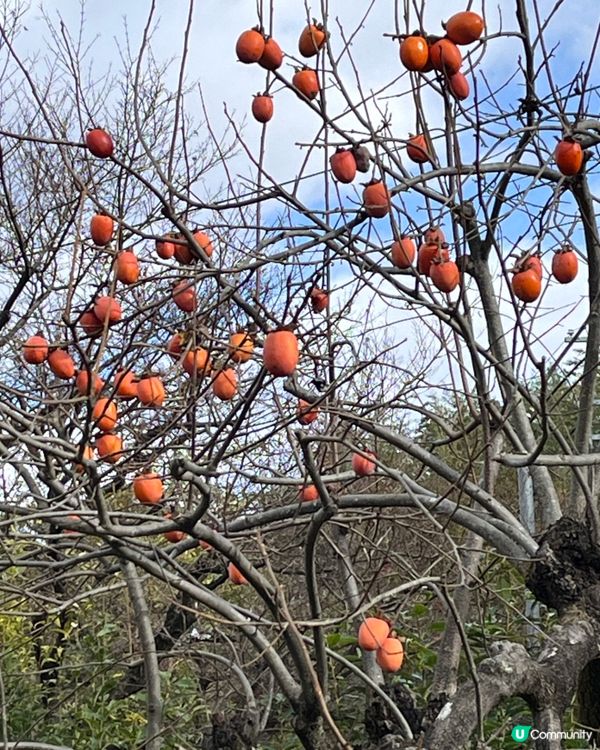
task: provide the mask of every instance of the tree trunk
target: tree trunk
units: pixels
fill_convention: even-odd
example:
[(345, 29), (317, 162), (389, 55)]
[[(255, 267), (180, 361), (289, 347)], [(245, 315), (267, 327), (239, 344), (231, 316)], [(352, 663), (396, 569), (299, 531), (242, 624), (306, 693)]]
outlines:
[[(488, 328), (490, 349), (499, 364), (513, 376), (514, 374), (508, 349), (502, 320), (487, 260), (473, 258), (473, 275), (477, 282)], [(498, 367), (498, 376), (506, 405), (510, 407), (509, 420), (522, 442), (522, 449), (531, 452), (535, 450), (537, 443), (525, 403), (516, 386), (503, 377)], [(530, 469), (533, 482), (536, 504), (542, 528), (547, 528), (561, 516), (561, 508), (551, 475), (547, 467), (532, 465)]]
[[(533, 727), (543, 733), (562, 732), (562, 718), (577, 692), (581, 701), (580, 720), (584, 727), (597, 728), (600, 724), (600, 546), (596, 546), (590, 526), (564, 517), (551, 527), (542, 538), (538, 555), (527, 578), (527, 586), (538, 599), (559, 612), (559, 622), (548, 635), (547, 644), (538, 657), (533, 659), (522, 644), (503, 641), (491, 644), (488, 657), (477, 666), (476, 680), (470, 679), (460, 686), (451, 698), (440, 696), (437, 702), (430, 702), (419, 727), (411, 727), (416, 741), (408, 742), (395, 733), (373, 741), (367, 750), (416, 750), (456, 750), (472, 746), (472, 734), (477, 733), (481, 750), (485, 747), (484, 725), (486, 717), (506, 699), (518, 696), (524, 699), (531, 708)], [(560, 739), (545, 737), (534, 739), (536, 750), (558, 750), (562, 747)]]
[(592, 741), (598, 743), (600, 740), (600, 726), (600, 659), (594, 659), (585, 666), (580, 675), (577, 691), (577, 721), (584, 726), (594, 730)]
[(323, 722), (319, 711), (316, 706), (310, 709), (305, 705), (297, 712), (294, 724), (294, 729), (302, 745), (305, 750), (331, 750), (331, 739), (326, 737), (323, 728)]
[[(583, 228), (585, 239), (588, 268), (589, 311), (586, 329), (586, 347), (583, 374), (580, 386), (580, 397), (574, 441), (576, 454), (581, 455), (589, 454), (595, 408), (597, 372), (599, 360), (600, 334), (600, 240), (593, 201), (586, 180), (582, 179), (574, 184), (573, 193), (583, 217)], [(600, 542), (600, 533), (596, 498), (592, 498), (590, 505), (586, 505), (584, 493), (573, 470), (571, 491), (566, 510), (568, 514), (577, 519), (587, 518), (594, 528), (596, 540)]]

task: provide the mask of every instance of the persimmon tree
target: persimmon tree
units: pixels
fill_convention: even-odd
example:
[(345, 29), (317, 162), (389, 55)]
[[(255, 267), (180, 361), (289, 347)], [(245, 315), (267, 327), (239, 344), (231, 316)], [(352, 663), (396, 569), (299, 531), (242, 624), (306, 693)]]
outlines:
[[(500, 9), (396, 3), (385, 18), (377, 2), (360, 12), (323, 0), (319, 8), (295, 4), (296, 30), (278, 34), (293, 4), (260, 1), (240, 25), (220, 31), (248, 89), (248, 118), (226, 103), (223, 121), (190, 78), (196, 9), (192, 1), (183, 16), (176, 62), (162, 64), (153, 43), (160, 26), (153, 2), (138, 39), (124, 35), (117, 68), (98, 77), (84, 33), (47, 17), (46, 56), (29, 58), (22, 43), (26, 9), (3, 8), (0, 185), (2, 244), (0, 415), (2, 567), (0, 718), (4, 747), (197, 747), (411, 748), (508, 747), (511, 725), (529, 723), (539, 731), (536, 748), (562, 747), (550, 733), (577, 726), (596, 731), (600, 723), (598, 680), (600, 533), (593, 435), (600, 326), (600, 252), (594, 183), (599, 126), (595, 24), (574, 51), (561, 33), (573, 3), (512, 0)], [(38, 713), (23, 716), (20, 670), (37, 684)], [(280, 119), (303, 119), (303, 141), (269, 136)], [(52, 718), (73, 707), (80, 702), (76, 732)], [(106, 712), (93, 714), (95, 693), (108, 700)]]

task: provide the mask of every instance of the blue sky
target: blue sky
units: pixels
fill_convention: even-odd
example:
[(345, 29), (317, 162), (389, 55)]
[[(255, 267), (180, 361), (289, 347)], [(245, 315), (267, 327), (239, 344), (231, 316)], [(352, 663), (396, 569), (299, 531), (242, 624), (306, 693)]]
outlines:
[[(247, 119), (244, 134), (252, 148), (258, 145), (261, 128), (249, 115), (252, 95), (265, 86), (265, 72), (256, 66), (245, 66), (236, 61), (234, 46), (239, 33), (257, 22), (255, 0), (205, 0), (196, 3), (192, 28), (187, 80), (199, 80), (214, 129), (221, 133), (226, 123), (223, 107), (240, 123)], [(84, 38), (94, 42), (90, 56), (99, 75), (110, 65), (119, 66), (117, 39), (123, 44), (126, 23), (131, 49), (138, 49), (150, 4), (149, 0), (130, 0), (121, 4), (106, 3), (101, 0), (87, 0), (84, 5), (86, 24)], [(290, 91), (280, 91), (275, 85), (275, 117), (267, 128), (267, 167), (279, 178), (288, 178), (304, 157), (304, 152), (293, 144), (311, 142), (320, 122)], [(359, 70), (364, 91), (375, 89), (403, 72), (398, 59), (398, 43), (382, 35), (394, 31), (393, 2), (377, 0), (368, 19), (354, 37), (351, 50)], [(584, 26), (571, 11), (576, 0), (570, 0), (563, 5), (548, 31), (548, 43), (550, 47), (560, 38), (555, 75), (559, 86), (586, 58), (596, 25), (590, 16)], [(171, 78), (175, 82), (187, 16), (188, 0), (157, 0), (153, 49), (159, 59), (175, 58)], [(492, 39), (476, 69), (491, 82), (502, 80), (513, 70), (520, 48), (515, 38)], [(302, 0), (276, 0), (275, 35), (283, 49), (295, 55), (298, 35), (306, 16)], [(348, 35), (356, 31), (369, 4), (366, 0), (329, 0), (333, 51), (341, 49), (340, 21)], [(415, 110), (408, 98), (396, 96), (406, 85), (404, 79), (389, 92), (386, 102), (396, 135), (403, 137), (415, 129)], [(440, 21), (465, 6), (464, 0), (426, 0), (425, 27), (433, 33), (441, 33)], [(514, 13), (514, 0), (504, 0), (487, 8), (488, 33), (517, 29)], [(55, 0), (43, 3), (45, 13), (53, 20), (60, 14), (69, 28), (76, 30), (81, 12), (78, 0)], [(44, 25), (40, 12), (33, 8), (26, 18), (28, 30), (21, 43), (43, 53)], [(440, 107), (439, 96), (429, 91), (424, 98), (428, 121), (434, 125)], [(339, 64), (350, 92), (356, 93), (352, 68), (345, 57)], [(549, 0), (540, 0), (542, 19), (554, 3)], [(294, 67), (287, 61), (281, 71), (290, 78)], [(190, 100), (200, 116), (199, 96), (191, 95)], [(600, 20), (600, 9), (590, 9), (586, 13)], [(333, 93), (331, 106), (335, 109), (342, 101)], [(241, 159), (237, 167), (242, 173), (249, 168)], [(310, 15), (320, 16), (316, 3)], [(412, 30), (417, 24), (412, 18), (407, 27)], [(482, 92), (486, 84), (480, 76), (479, 87)], [(513, 87), (506, 96), (513, 97), (516, 93)]]
[[(208, 0), (197, 3), (192, 29), (187, 80), (199, 80), (213, 129), (220, 134), (226, 125), (224, 106), (239, 125), (250, 149), (256, 153), (262, 128), (248, 116), (252, 95), (265, 87), (265, 73), (256, 66), (244, 66), (235, 60), (234, 45), (239, 32), (257, 23), (255, 0)], [(386, 0), (375, 1), (369, 20), (359, 29), (368, 1), (330, 0), (330, 27), (334, 51), (341, 48), (340, 19), (347, 35), (353, 34), (352, 54), (360, 71), (364, 91), (376, 88), (401, 74), (397, 43), (381, 35), (394, 31), (393, 3)], [(293, 178), (304, 159), (305, 151), (297, 145), (312, 143), (321, 120), (289, 91), (280, 91), (275, 85), (275, 117), (268, 126), (266, 168), (278, 181)], [(131, 49), (138, 49), (150, 2), (131, 0), (119, 7), (97, 0), (85, 2), (86, 39), (95, 42), (90, 56), (99, 77), (110, 65), (119, 66), (117, 39), (123, 44), (126, 22)], [(548, 28), (547, 47), (553, 49), (555, 82), (559, 87), (587, 60), (600, 9), (587, 8), (586, 23), (582, 25), (575, 0), (566, 1)], [(171, 77), (175, 80), (188, 7), (186, 0), (158, 0), (153, 48), (158, 59), (174, 59)], [(484, 87), (484, 77), (493, 84), (503, 81), (514, 68), (521, 50), (516, 38), (491, 39), (475, 71), (480, 92)], [(546, 312), (538, 314), (539, 325), (550, 328), (570, 309), (568, 327), (574, 327), (584, 314), (583, 304), (573, 311), (583, 291), (581, 282), (569, 288), (568, 296), (558, 284), (550, 287), (543, 301)], [(276, 0), (274, 35), (284, 49), (295, 55), (298, 34), (307, 16), (302, 0)], [(406, 78), (391, 87), (384, 104), (396, 135), (401, 139), (415, 129), (415, 110), (411, 98), (397, 95), (406, 88)], [(517, 29), (513, 1), (505, 0), (487, 8), (488, 33)], [(463, 1), (437, 2), (426, 1), (425, 24), (429, 32), (441, 31), (440, 20), (465, 7)], [(25, 47), (43, 51), (44, 26), (40, 11), (32, 8), (25, 21), (28, 29), (20, 43)], [(80, 18), (80, 4), (72, 0), (44, 3), (44, 11), (53, 19), (59, 13), (74, 33)], [(322, 205), (323, 180), (307, 180), (300, 194), (312, 206)], [(439, 96), (432, 91), (423, 96), (429, 125), (441, 124)], [(232, 163), (235, 174), (253, 174), (253, 169), (243, 154)], [(356, 92), (352, 68), (346, 58), (339, 63), (351, 92)], [(190, 94), (188, 108), (201, 118), (200, 99), (196, 90)], [(550, 349), (560, 345), (563, 337), (561, 325), (547, 340)], [(360, 197), (353, 186), (341, 188), (344, 203)], [(509, 104), (521, 93), (514, 87), (498, 95)], [(505, 233), (507, 244), (521, 233), (518, 222)], [(539, 3), (541, 21), (555, 3), (544, 0)], [(333, 110), (341, 107), (341, 96), (331, 91), (330, 105)], [(314, 154), (314, 171), (322, 169), (322, 153)], [(290, 78), (293, 67), (287, 63), (281, 71)], [(535, 237), (528, 237), (521, 247), (528, 250)], [(214, 189), (219, 185), (223, 175), (214, 175)], [(410, 31), (417, 25), (412, 18), (407, 27)], [(535, 26), (535, 14), (531, 11), (530, 23)], [(512, 310), (506, 308), (508, 325)], [(386, 234), (382, 224), (376, 227)], [(320, 15), (316, 8), (310, 15)], [(582, 268), (581, 281), (586, 277)]]

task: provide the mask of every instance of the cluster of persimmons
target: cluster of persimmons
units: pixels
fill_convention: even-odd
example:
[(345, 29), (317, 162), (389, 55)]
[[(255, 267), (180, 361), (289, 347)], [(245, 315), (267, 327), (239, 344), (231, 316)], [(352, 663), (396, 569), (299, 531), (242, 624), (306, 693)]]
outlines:
[[(443, 26), (444, 36), (431, 35), (419, 30), (409, 35), (401, 35), (399, 52), (401, 62), (408, 71), (424, 74), (435, 71), (448, 92), (460, 101), (469, 97), (469, 84), (461, 69), (464, 60), (459, 47), (478, 42), (486, 28), (484, 18), (473, 11), (462, 11), (452, 16)], [(428, 278), (437, 289), (448, 294), (461, 284), (462, 270), (450, 257), (450, 250), (440, 227), (431, 227), (425, 231), (424, 240), (418, 251), (413, 238), (402, 235), (393, 243), (391, 250), (392, 261), (399, 269), (411, 269), (417, 256), (417, 273)], [(256, 63), (266, 70), (275, 71), (283, 64), (284, 54), (276, 40), (264, 33), (261, 26), (242, 32), (236, 43), (236, 52), (240, 61), (246, 64)], [(543, 268), (539, 255), (527, 253), (518, 259), (512, 271), (511, 288), (516, 298), (526, 303), (535, 301), (541, 293)], [(367, 146), (355, 143), (346, 148), (340, 146), (330, 158), (331, 171), (338, 182), (348, 184), (353, 182), (358, 172), (369, 172), (371, 159)], [(370, 218), (383, 218), (389, 214), (391, 206), (390, 192), (382, 180), (374, 178), (363, 187), (362, 208)], [(566, 176), (574, 176), (580, 172), (584, 162), (584, 153), (580, 143), (567, 134), (557, 145), (554, 156), (559, 170)], [(326, 44), (330, 34), (315, 20), (301, 31), (298, 42), (298, 52), (305, 58), (316, 57)], [(575, 278), (578, 268), (577, 255), (569, 244), (557, 249), (552, 261), (552, 274), (559, 283), (568, 283)], [(321, 90), (317, 70), (306, 66), (295, 71), (291, 85), (309, 100), (315, 99)], [(419, 165), (434, 161), (425, 134), (408, 135), (406, 152), (409, 159)], [(266, 92), (253, 98), (252, 112), (259, 122), (266, 123), (273, 117), (273, 98)]]
[[(118, 429), (120, 400), (138, 400), (144, 407), (161, 408), (167, 397), (161, 376), (150, 371), (137, 376), (132, 370), (118, 370), (110, 387), (89, 365), (79, 369), (65, 347), (51, 345), (40, 332), (23, 342), (23, 358), (31, 366), (46, 363), (56, 378), (72, 382), (76, 392), (92, 401), (91, 417), (98, 434), (94, 444), (99, 458), (114, 463), (120, 460), (125, 450)], [(470, 95), (467, 79), (461, 71), (462, 57), (459, 46), (478, 42), (486, 26), (482, 17), (467, 10), (448, 19), (443, 37), (428, 35), (420, 31), (400, 37), (400, 60), (408, 71), (423, 74), (436, 70), (447, 91), (459, 101)], [(194, 381), (210, 377), (213, 396), (228, 402), (238, 394), (238, 377), (235, 367), (255, 358), (255, 336), (246, 330), (233, 331), (224, 347), (225, 357), (216, 364), (209, 349), (198, 345), (184, 332), (175, 333), (165, 349)], [(391, 246), (391, 259), (395, 267), (427, 279), (441, 292), (450, 294), (461, 284), (464, 265), (453, 261), (442, 228), (434, 226), (427, 228), (420, 246), (409, 236), (398, 234)], [(175, 232), (156, 239), (156, 254), (164, 262), (172, 259), (186, 268), (201, 260), (210, 263), (214, 243), (205, 231), (198, 229), (185, 236)], [(262, 360), (265, 369), (275, 377), (292, 376), (299, 362), (299, 339), (292, 328), (283, 326), (264, 334)], [(391, 633), (387, 620), (368, 616), (359, 629), (359, 644), (363, 649), (376, 651), (378, 664), (388, 672), (400, 669), (404, 655), (402, 642)], [(243, 32), (237, 40), (236, 52), (240, 61), (274, 72), (282, 65), (284, 54), (277, 42), (259, 27)], [(78, 321), (85, 334), (92, 338), (102, 336), (123, 318), (121, 303), (112, 295), (99, 295)], [(515, 297), (527, 303), (536, 300), (541, 292), (543, 270), (540, 255), (527, 253), (515, 262), (511, 284)], [(372, 157), (364, 144), (356, 142), (345, 148), (340, 146), (330, 158), (331, 172), (339, 183), (350, 184), (358, 173), (371, 170)], [(384, 218), (390, 213), (392, 193), (381, 179), (373, 179), (364, 186), (361, 208), (370, 219)], [(558, 144), (554, 156), (560, 172), (572, 178), (581, 171), (586, 156), (577, 140), (567, 135)], [(151, 471), (136, 475), (132, 485), (134, 496), (145, 506), (161, 505), (165, 488), (159, 475)], [(121, 249), (114, 258), (114, 281), (126, 285), (136, 284), (140, 277), (140, 262), (132, 249)], [(315, 21), (302, 29), (298, 44), (299, 54), (306, 58), (315, 57), (326, 46), (329, 36), (323, 26)], [(577, 254), (566, 244), (553, 254), (552, 273), (557, 282), (568, 283), (574, 279), (578, 270)], [(321, 93), (317, 70), (306, 66), (295, 70), (291, 85), (310, 102)], [(195, 313), (198, 303), (194, 281), (184, 277), (173, 285), (171, 294), (174, 304), (185, 313)], [(113, 217), (99, 212), (91, 218), (90, 235), (96, 246), (105, 247), (113, 241), (115, 230)], [(110, 133), (97, 127), (86, 134), (86, 145), (92, 155), (105, 160), (113, 154), (114, 146)], [(426, 137), (419, 133), (406, 139), (407, 158), (420, 165), (433, 161)], [(376, 455), (366, 450), (352, 455), (352, 468), (358, 477), (372, 476), (376, 469)], [(253, 98), (252, 115), (263, 124), (273, 117), (273, 99), (268, 91)], [(305, 426), (319, 418), (318, 406), (299, 400), (296, 419)], [(309, 295), (314, 312), (325, 312), (329, 304), (329, 294), (314, 286)], [(300, 489), (299, 501), (311, 503), (320, 499), (317, 487), (308, 483)], [(248, 583), (240, 571), (230, 562), (229, 577), (234, 584)], [(164, 534), (170, 542), (177, 543), (187, 535), (175, 529)], [(91, 445), (86, 445), (81, 459), (92, 460), (95, 454)], [(84, 462), (75, 468), (83, 472)]]

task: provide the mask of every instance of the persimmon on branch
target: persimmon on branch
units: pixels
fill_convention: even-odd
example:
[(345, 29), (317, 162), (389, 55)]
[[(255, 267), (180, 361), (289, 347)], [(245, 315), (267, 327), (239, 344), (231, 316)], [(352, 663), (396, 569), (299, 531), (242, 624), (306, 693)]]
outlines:
[[(318, 19), (301, 19), (297, 48), (277, 37), (285, 9), (258, 3), (258, 27), (227, 30), (250, 92), (245, 126), (228, 102), (220, 121), (210, 106), (206, 91), (186, 81), (192, 46), (193, 2), (188, 5), (173, 90), (165, 84), (165, 70), (153, 51), (156, 4), (151, 4), (138, 45), (127, 45), (123, 69), (99, 84), (81, 36), (51, 24), (47, 69), (21, 55), (18, 24), (2, 24), (3, 99), (11, 102), (1, 129), (0, 206), (5, 244), (1, 307), (0, 454), (6, 471), (1, 502), (3, 625), (76, 612), (78, 628), (89, 611), (120, 623), (132, 639), (118, 644), (127, 673), (146, 685), (145, 743), (150, 748), (167, 747), (173, 727), (168, 723), (175, 654), (194, 672), (209, 663), (226, 685), (238, 684), (245, 702), (241, 731), (233, 716), (234, 698), (213, 695), (203, 680), (190, 703), (212, 711), (212, 728), (222, 743), (258, 745), (268, 723), (274, 744), (292, 727), (304, 748), (405, 746), (460, 747), (476, 732), (483, 744), (488, 720), (502, 699), (525, 693), (538, 728), (560, 725), (581, 673), (597, 655), (593, 533), (584, 547), (574, 538), (585, 523), (597, 533), (595, 483), (580, 469), (598, 462), (590, 449), (598, 359), (597, 265), (600, 244), (588, 174), (594, 169), (598, 122), (585, 103), (594, 94), (588, 72), (561, 84), (547, 44), (559, 2), (543, 20), (536, 4), (518, 0), (510, 29), (469, 9), (426, 28), (424, 6), (400, 9), (383, 43), (394, 49), (365, 84), (361, 45), (364, 33), (379, 23), (376, 4), (352, 28), (323, 1)], [(511, 641), (486, 651), (472, 634), (470, 600), (486, 590), (497, 605), (520, 611), (522, 587), (558, 611), (559, 626), (545, 634), (561, 647), (560, 660), (548, 649), (538, 659)], [(560, 369), (574, 345), (555, 347), (562, 320), (552, 318), (549, 300), (555, 289), (575, 308), (582, 271), (587, 267), (586, 352), (573, 377)], [(485, 74), (486, 56), (495, 47), (523, 55), (509, 83)], [(163, 650), (163, 610), (186, 612), (172, 631), (173, 649)], [(509, 582), (509, 603), (497, 603), (490, 558)], [(513, 468), (531, 477), (537, 527)], [(579, 567), (563, 555), (562, 536), (593, 565)], [(568, 389), (578, 417), (561, 420), (559, 394)], [(59, 693), (73, 643), (67, 643), (56, 663)], [(191, 627), (204, 629), (213, 642), (200, 650), (191, 644)], [(38, 651), (51, 646), (49, 628), (33, 632)], [(290, 131), (274, 136), (289, 96)], [(435, 618), (446, 620), (443, 642), (427, 629)], [(127, 675), (112, 689), (117, 702), (127, 695)], [(305, 130), (292, 136), (291, 122), (303, 113)], [(356, 714), (366, 709), (365, 732), (356, 734)], [(580, 525), (554, 524), (566, 509)], [(286, 144), (288, 158), (272, 158), (274, 145)], [(437, 650), (435, 672), (422, 653)], [(225, 718), (211, 708), (213, 697), (225, 706)]]

